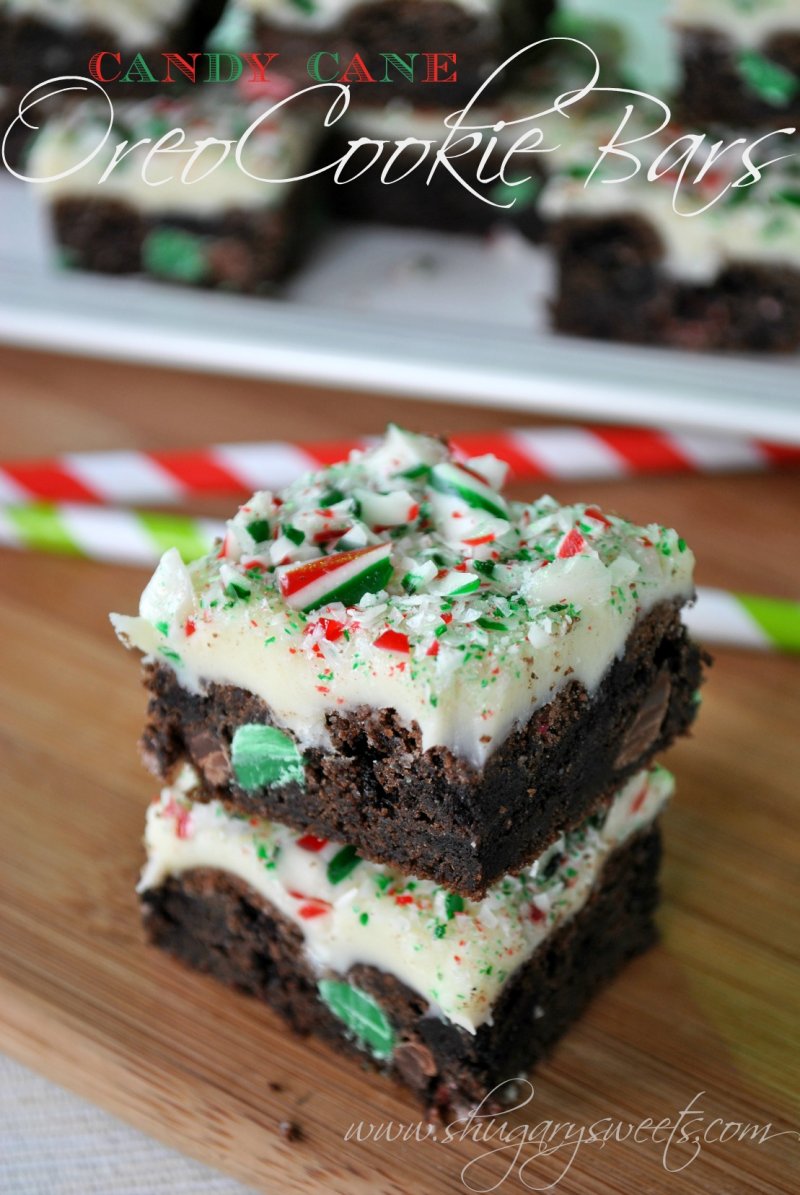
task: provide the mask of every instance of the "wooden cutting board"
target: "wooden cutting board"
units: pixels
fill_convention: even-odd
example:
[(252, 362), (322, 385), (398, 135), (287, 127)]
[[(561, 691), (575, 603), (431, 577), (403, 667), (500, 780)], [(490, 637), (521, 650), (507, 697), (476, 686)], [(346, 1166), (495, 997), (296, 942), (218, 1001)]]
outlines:
[[(555, 1189), (573, 1195), (615, 1192), (796, 1192), (800, 1187), (797, 1025), (797, 868), (800, 840), (797, 798), (800, 665), (792, 659), (719, 651), (695, 737), (669, 755), (680, 789), (667, 817), (662, 944), (635, 963), (605, 992), (534, 1077), (534, 1097), (509, 1119), (504, 1138), (474, 1139), (490, 1129), (477, 1123), (451, 1141), (344, 1140), (357, 1121), (415, 1126), (420, 1113), (406, 1092), (316, 1043), (293, 1037), (270, 1011), (183, 969), (143, 945), (134, 895), (145, 804), (154, 791), (134, 749), (144, 707), (135, 662), (116, 645), (106, 621), (108, 609), (133, 610), (145, 575), (139, 571), (60, 559), (4, 554), (0, 564), (0, 1048), (158, 1137), (268, 1192), (319, 1192), (343, 1195), (543, 1189), (564, 1174)], [(698, 551), (703, 582), (791, 593), (796, 556), (797, 486), (793, 478), (662, 480), (592, 485), (590, 496), (642, 519), (658, 517), (679, 525)], [(108, 406), (85, 396), (111, 390), (111, 367), (0, 353), (12, 362), (4, 381), (52, 417), (35, 422), (38, 452), (88, 445), (179, 444), (232, 434), (217, 405), (203, 408), (204, 380), (129, 368)], [(345, 429), (324, 397), (305, 391), (296, 402), (260, 406), (267, 387), (232, 382), (227, 414), (241, 413), (240, 437), (376, 431), (389, 415), (428, 427), (496, 425), (499, 417), (355, 399)], [(634, 1139), (567, 1147), (539, 1157), (535, 1128), (547, 1122), (635, 1126), (675, 1118), (693, 1100), (705, 1118), (687, 1123), (690, 1135), (710, 1131), (692, 1164), (677, 1173), (696, 1147), (655, 1143), (646, 1124)], [(717, 1120), (772, 1127), (770, 1141), (720, 1140)], [(31, 406), (0, 411), (0, 432), (18, 431), (32, 452)], [(520, 1147), (509, 1131), (526, 1125), (531, 1139)], [(297, 1125), (300, 1138), (287, 1141), (280, 1125)], [(157, 429), (153, 415), (160, 397), (165, 415)], [(561, 487), (557, 494), (576, 497), (581, 487)]]

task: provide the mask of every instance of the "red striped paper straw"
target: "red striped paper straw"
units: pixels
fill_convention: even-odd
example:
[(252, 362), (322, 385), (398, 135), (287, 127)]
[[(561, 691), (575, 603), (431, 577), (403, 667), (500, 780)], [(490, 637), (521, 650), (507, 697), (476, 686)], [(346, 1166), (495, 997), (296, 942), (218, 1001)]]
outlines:
[[(73, 453), (38, 461), (9, 462), (0, 466), (0, 502), (11, 503), (39, 500), (102, 503), (176, 504), (194, 495), (250, 493), (257, 489), (278, 490), (305, 472), (345, 459), (351, 450), (369, 445), (366, 438), (304, 443), (274, 442), (220, 444), (197, 450), (160, 452), (128, 451)], [(510, 465), (510, 481), (551, 481), (581, 479), (612, 479), (659, 473), (701, 474), (728, 471), (763, 471), (778, 467), (800, 467), (800, 448), (757, 440), (690, 432), (619, 427), (587, 427), (567, 426), (456, 435), (450, 440), (456, 452), (463, 457), (493, 453)]]

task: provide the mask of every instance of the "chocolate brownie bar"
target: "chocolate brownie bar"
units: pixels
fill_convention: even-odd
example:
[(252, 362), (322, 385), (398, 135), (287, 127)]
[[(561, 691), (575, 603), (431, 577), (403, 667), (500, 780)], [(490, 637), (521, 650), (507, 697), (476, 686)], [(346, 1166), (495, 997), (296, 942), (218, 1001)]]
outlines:
[[(65, 75), (87, 76), (89, 59), (100, 50), (130, 50), (134, 52), (197, 52), (221, 15), (225, 0), (106, 0), (99, 6), (95, 0), (0, 0), (0, 83), (26, 90), (50, 79)], [(149, 83), (136, 83), (140, 92), (158, 89)]]
[[(358, 53), (377, 82), (360, 82), (355, 75), (348, 80), (358, 86), (359, 101), (364, 98), (381, 103), (390, 95), (425, 95), (425, 102), (457, 105), (465, 103), (500, 64), (515, 52), (543, 37), (554, 0), (330, 0), (322, 4), (299, 5), (290, 0), (238, 0), (238, 7), (251, 17), (256, 40), (262, 45), (279, 49), (281, 57), (275, 67), (295, 82), (309, 83), (308, 64), (310, 56), (324, 49), (327, 55), (320, 64), (323, 78), (335, 78), (337, 65), (327, 54), (337, 54), (340, 74)], [(424, 53), (456, 54), (455, 69), (448, 81), (424, 83)], [(386, 66), (381, 56), (390, 52), (406, 59), (413, 55), (414, 79), (392, 65)], [(498, 79), (498, 87), (508, 86), (509, 78)], [(391, 82), (383, 82), (387, 70)]]
[[(648, 182), (645, 169), (621, 182), (612, 181), (631, 168), (610, 158), (593, 174), (600, 142), (588, 133), (584, 147), (575, 136), (564, 155), (552, 155), (550, 173), (538, 202), (557, 258), (557, 288), (552, 310), (556, 329), (573, 335), (710, 350), (791, 351), (800, 346), (800, 170), (792, 158), (771, 163), (755, 183), (737, 185), (748, 173), (735, 156), (720, 157), (711, 169), (703, 172), (701, 155), (677, 185), (677, 171), (664, 174), (665, 162), (659, 168), (662, 177)], [(668, 130), (637, 152), (645, 167), (681, 133)]]
[(721, 123), (742, 128), (765, 126), (770, 129), (800, 121), (800, 9), (795, 0), (771, 0), (767, 3), (744, 4), (739, 0), (679, 0), (673, 7), (672, 17), (679, 30), (683, 78), (678, 104), (680, 118), (691, 123), (707, 124)]
[(457, 462), (442, 442), (393, 427), (376, 447), (293, 484), (280, 494), (257, 493), (230, 523), (222, 546), (187, 569), (174, 550), (166, 554), (143, 595), (139, 617), (112, 616), (121, 638), (146, 654), (151, 700), (144, 738), (145, 758), (164, 779), (190, 761), (202, 779), (201, 798), (347, 842), (368, 858), (389, 863), (463, 894), (480, 895), (503, 875), (526, 867), (555, 837), (579, 824), (635, 771), (691, 724), (703, 658), (681, 624), (679, 607), (693, 596), (693, 556), (678, 534), (661, 526), (638, 527), (590, 505), (561, 506), (548, 496), (532, 503), (508, 502), (498, 491), (506, 469), (492, 456)]
[(228, 984), (265, 1000), (301, 1032), (311, 1032), (406, 1083), (432, 1112), (445, 1120), (476, 1104), (535, 1064), (586, 1006), (596, 989), (653, 940), (660, 848), (657, 818), (673, 788), (670, 774), (658, 769), (636, 775), (614, 798), (608, 810), (561, 839), (520, 876), (504, 878), (479, 901), (466, 900), (435, 885), (361, 860), (354, 850), (257, 820), (228, 814), (221, 805), (194, 802), (190, 770), (149, 807), (147, 823), (147, 864), (139, 886), (148, 937), (157, 945)]
[[(277, 180), (304, 173), (317, 148), (312, 126), (296, 116), (262, 122), (246, 142), (241, 169), (230, 146), (263, 111), (263, 104), (249, 108), (215, 94), (211, 99), (130, 101), (115, 104), (114, 133), (101, 153), (89, 159), (107, 124), (107, 110), (91, 102), (76, 106), (62, 116), (49, 119), (32, 145), (27, 171), (32, 178), (52, 178), (77, 161), (88, 160), (84, 168), (38, 188), (49, 207), (55, 239), (64, 265), (111, 274), (141, 273), (167, 281), (247, 293), (269, 292), (297, 266), (313, 242), (320, 220), (314, 180), (284, 184)], [(204, 149), (193, 165), (161, 159), (148, 167), (148, 179), (168, 179), (155, 187), (144, 181), (145, 158), (152, 145), (172, 128), (185, 130), (187, 146), (210, 137), (220, 139)], [(118, 162), (101, 186), (98, 181), (110, 162), (114, 143), (121, 139), (141, 143)]]

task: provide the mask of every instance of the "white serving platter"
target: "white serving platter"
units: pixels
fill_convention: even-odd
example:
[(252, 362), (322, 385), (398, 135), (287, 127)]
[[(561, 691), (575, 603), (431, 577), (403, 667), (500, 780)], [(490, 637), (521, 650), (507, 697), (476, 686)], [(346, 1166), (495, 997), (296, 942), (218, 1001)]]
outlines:
[(776, 358), (707, 355), (606, 344), (555, 336), (547, 327), (547, 302), (552, 280), (548, 256), (510, 232), (485, 239), (375, 227), (340, 227), (329, 234), (282, 299), (254, 299), (184, 289), (138, 279), (117, 279), (64, 271), (54, 265), (44, 221), (33, 188), (4, 177), (0, 181), (0, 341), (63, 352), (425, 398), (433, 398), (598, 421), (687, 426), (800, 443), (800, 356)]

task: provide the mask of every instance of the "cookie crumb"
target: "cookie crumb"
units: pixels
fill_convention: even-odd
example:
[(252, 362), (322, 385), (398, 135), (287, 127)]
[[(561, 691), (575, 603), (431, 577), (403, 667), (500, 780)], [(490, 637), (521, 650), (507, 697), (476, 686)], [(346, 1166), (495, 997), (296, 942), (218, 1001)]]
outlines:
[(282, 1138), (290, 1143), (295, 1143), (301, 1140), (303, 1136), (301, 1128), (295, 1123), (288, 1120), (282, 1120), (279, 1125), (279, 1131)]

